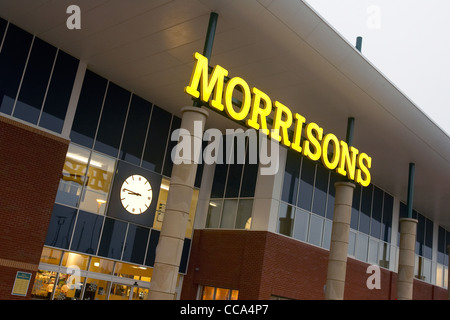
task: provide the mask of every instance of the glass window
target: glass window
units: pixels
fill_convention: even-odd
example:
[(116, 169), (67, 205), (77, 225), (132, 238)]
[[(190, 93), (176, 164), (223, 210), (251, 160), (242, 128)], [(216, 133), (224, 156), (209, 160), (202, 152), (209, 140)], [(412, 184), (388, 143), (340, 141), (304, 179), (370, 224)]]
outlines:
[(321, 246), (322, 242), (323, 225), (323, 221), (324, 219), (316, 215), (312, 214), (311, 215), (310, 220), (310, 224), (309, 237), (308, 242), (312, 244), (317, 246)]
[[(152, 111), (149, 130), (148, 131), (146, 143), (143, 157), (142, 166), (152, 171), (160, 173), (162, 169), (166, 147), (168, 138), (172, 115), (168, 112), (154, 105)], [(166, 156), (170, 157), (170, 153)]]
[(41, 255), (40, 262), (43, 263), (51, 264), (55, 265), (59, 265), (62, 255), (62, 250), (60, 250), (49, 248), (44, 247)]
[(371, 238), (372, 239), (369, 239), (368, 258), (368, 262), (374, 264), (378, 264), (378, 243), (380, 243), (376, 240)]
[(227, 185), (225, 193), (225, 197), (228, 198), (238, 197), (239, 195), (239, 191), (241, 183), (243, 164), (229, 164), (228, 177), (227, 181)]
[(156, 253), (156, 248), (159, 241), (160, 232), (158, 230), (152, 229), (151, 229), (149, 242), (147, 252), (146, 258), (145, 265), (149, 266), (153, 266), (154, 264), (155, 257)]
[(238, 200), (236, 199), (225, 199), (224, 202), (222, 216), (220, 226), (222, 228), (229, 228), (233, 229), (235, 225), (236, 216), (237, 212), (237, 204)]
[(360, 203), (361, 195), (361, 187), (357, 184), (354, 190), (352, 204), (351, 218), (351, 222), (350, 226), (355, 230), (358, 230), (359, 220)]
[(237, 290), (223, 288), (219, 288), (207, 286), (203, 286), (201, 297), (201, 300), (236, 300), (238, 299), (239, 291)]
[(391, 240), (392, 220), (393, 208), (393, 198), (390, 194), (384, 193), (383, 218), (382, 221), (381, 235), (381, 238), (383, 241), (390, 242)]
[(213, 181), (211, 191), (211, 198), (222, 198), (224, 195), (225, 185), (227, 177), (228, 165), (224, 164), (215, 164), (215, 169)]
[(313, 193), (314, 178), (315, 172), (315, 163), (305, 158), (303, 158), (302, 162), (300, 186), (298, 198), (298, 206), (309, 211), (311, 210), (312, 197)]
[(328, 183), (329, 173), (323, 166), (317, 164), (316, 169), (316, 175), (314, 191), (314, 195), (312, 211), (313, 212), (321, 216), (325, 216), (326, 207), (327, 201)]
[(246, 163), (244, 166), (244, 171), (243, 175), (241, 188), (240, 193), (240, 197), (253, 197), (254, 195), (256, 185), (258, 170), (258, 164), (252, 164)]
[(4, 33), (6, 29), (6, 27), (8, 23), (7, 21), (1, 18), (0, 19), (0, 39), (3, 39)]
[(180, 261), (179, 272), (185, 274), (186, 272), (191, 243), (191, 239), (185, 238), (184, 240), (181, 259)]
[(96, 254), (101, 230), (103, 222), (103, 216), (82, 211), (80, 211), (77, 218), (76, 225), (71, 246), (71, 250), (82, 252), (89, 254)]
[(122, 277), (130, 279), (147, 281), (151, 281), (150, 280), (152, 276), (153, 269), (141, 266), (126, 263), (118, 262), (117, 262), (115, 266), (114, 272), (114, 276)]
[(330, 249), (331, 239), (332, 225), (332, 221), (327, 219), (324, 219), (324, 223), (323, 240), (322, 247), (328, 250)]
[(109, 258), (116, 259), (120, 260), (122, 255), (122, 251), (125, 239), (125, 235), (127, 227), (127, 223), (106, 217), (101, 237), (100, 246), (99, 245), (98, 255)]
[(107, 80), (87, 69), (86, 71), (84, 79), (74, 119), (70, 136), (71, 141), (90, 148), (92, 147), (96, 132), (105, 94), (107, 84)]
[(76, 209), (71, 208), (56, 204), (55, 203), (49, 225), (45, 242), (45, 244), (49, 246), (62, 248), (67, 249), (71, 240), (72, 231), (73, 229), (76, 216)]
[(141, 98), (133, 94), (129, 110), (119, 158), (123, 160), (138, 165), (140, 165), (143, 149), (145, 139), (149, 122), (150, 112), (151, 114), (152, 104)]
[(92, 257), (89, 266), (89, 271), (99, 273), (112, 275), (114, 266), (114, 261), (100, 258), (96, 257)]
[(83, 300), (106, 300), (108, 287), (111, 283), (105, 280), (104, 280), (88, 278), (86, 281), (85, 290), (83, 296)]
[(380, 242), (379, 245), (379, 256), (378, 254), (379, 260), (379, 265), (384, 268), (389, 269), (390, 265), (390, 246), (388, 243), (384, 242)]
[(139, 264), (143, 264), (145, 255), (147, 248), (148, 239), (149, 235), (149, 230), (150, 229), (130, 224), (128, 228), (125, 246), (122, 259), (131, 262)]
[(282, 202), (281, 204), (280, 202), (279, 213), (279, 218), (278, 233), (288, 236), (292, 236), (294, 221), (294, 217), (295, 211), (294, 207)]
[(437, 264), (436, 269), (436, 285), (442, 287), (444, 287), (444, 266), (441, 264)]
[(82, 194), (82, 198), (80, 200), (80, 209), (99, 214), (104, 214), (105, 212), (112, 179), (115, 168), (115, 160), (106, 156), (93, 152), (89, 164), (86, 185)]
[(75, 266), (79, 268), (81, 270), (87, 270), (87, 268), (89, 260), (89, 256), (81, 254), (70, 252), (65, 252), (63, 256), (62, 264), (61, 265), (65, 267), (71, 267)]
[(222, 209), (223, 200), (221, 200), (211, 199), (210, 203), (209, 204), (208, 212), (206, 226), (208, 228), (218, 228), (219, 226)]
[(372, 189), (373, 191), (372, 185), (369, 186), (362, 189), (362, 194), (361, 207), (359, 223), (359, 228), (358, 230), (364, 233), (369, 234), (370, 230), (371, 213), (372, 201)]
[(172, 116), (171, 126), (170, 133), (168, 136), (168, 141), (165, 153), (166, 155), (164, 160), (163, 175), (170, 177), (171, 175), (173, 164), (171, 156), (171, 152), (173, 148), (177, 145), (178, 141), (173, 141), (171, 140), (171, 136), (174, 130), (180, 128), (181, 124), (181, 118), (174, 116)]
[(59, 273), (58, 278), (58, 283), (55, 289), (54, 300), (80, 300), (84, 281), (84, 277), (77, 276), (69, 274)]
[(56, 48), (41, 40), (35, 37), (32, 45), (31, 52), (26, 68), (24, 77), (21, 86), (18, 99), (14, 108), (14, 112), (13, 116), (28, 122), (35, 124), (37, 124), (41, 111), (51, 72), (56, 54)]
[(55, 65), (52, 74), (39, 124), (40, 126), (61, 134), (67, 110), (79, 62), (77, 59), (64, 52), (59, 49), (57, 56)]
[(5, 37), (0, 55), (0, 112), (11, 114), (25, 65), (31, 44), (33, 36), (27, 32), (10, 23)]
[(301, 158), (298, 153), (288, 148), (286, 159), (284, 178), (283, 180), (282, 195), (281, 199), (291, 204), (296, 205), (298, 188), (299, 186), (299, 180), (300, 172)]
[(355, 256), (356, 238), (356, 233), (350, 230), (349, 235), (348, 253), (348, 255), (349, 255), (353, 257)]
[(335, 194), (335, 184), (338, 180), (339, 179), (336, 173), (332, 172), (330, 172), (330, 181), (328, 190), (327, 203), (326, 214), (326, 218), (332, 220), (334, 215)]
[(81, 194), (82, 188), (85, 182), (87, 169), (87, 165), (89, 161), (90, 151), (84, 148), (79, 147), (73, 144), (70, 144), (67, 152), (62, 174), (60, 181), (55, 202), (75, 207), (78, 205)]
[(214, 287), (204, 286), (203, 289), (202, 296), (201, 300), (214, 300), (214, 295), (215, 289)]
[(363, 261), (367, 261), (368, 245), (368, 236), (362, 233), (358, 233), (357, 235), (356, 248), (356, 258), (359, 260)]
[(31, 294), (32, 299), (45, 299), (49, 300), (52, 299), (57, 274), (58, 273), (44, 270), (38, 270), (36, 273), (35, 279)]
[(381, 233), (381, 226), (382, 216), (383, 204), (384, 192), (380, 189), (376, 187), (374, 187), (373, 196), (372, 213), (371, 222), (370, 235), (376, 238), (380, 239)]
[(94, 149), (98, 151), (117, 158), (119, 149), (124, 126), (130, 100), (131, 93), (115, 84), (110, 81), (107, 91), (96, 138)]
[(297, 208), (294, 223), (294, 232), (293, 237), (299, 240), (307, 242), (307, 238), (308, 230), (310, 213), (305, 211), (305, 210)]
[(433, 223), (430, 219), (426, 218), (425, 223), (425, 232), (424, 251), (424, 257), (431, 259), (432, 257), (432, 253), (433, 233)]
[(416, 240), (416, 246), (415, 250), (416, 254), (423, 256), (424, 239), (425, 235), (425, 217), (420, 214), (419, 213), (418, 218)]
[(239, 201), (235, 228), (238, 229), (243, 229), (250, 230), (251, 225), (251, 221), (253, 204), (253, 200), (249, 199), (245, 200), (241, 199)]

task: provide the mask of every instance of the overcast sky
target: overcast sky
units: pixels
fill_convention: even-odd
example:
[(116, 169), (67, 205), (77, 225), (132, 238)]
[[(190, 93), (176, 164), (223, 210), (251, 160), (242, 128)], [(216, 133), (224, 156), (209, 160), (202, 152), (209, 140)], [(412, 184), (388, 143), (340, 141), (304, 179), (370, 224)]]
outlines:
[(344, 37), (351, 43), (355, 45), (357, 36), (363, 36), (362, 51), (363, 55), (440, 127), (450, 136), (450, 0), (304, 0), (312, 7)]

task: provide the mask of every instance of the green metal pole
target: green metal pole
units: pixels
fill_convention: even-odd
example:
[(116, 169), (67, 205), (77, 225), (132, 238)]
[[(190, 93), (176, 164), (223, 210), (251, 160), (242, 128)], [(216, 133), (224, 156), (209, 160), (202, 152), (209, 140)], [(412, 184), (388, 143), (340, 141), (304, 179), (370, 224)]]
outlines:
[(360, 53), (362, 49), (362, 37), (360, 36), (357, 37), (356, 46), (356, 48)]
[(415, 164), (410, 162), (409, 167), (409, 177), (408, 186), (407, 205), (407, 210), (408, 218), (412, 218), (413, 204), (414, 184)]
[[(218, 17), (218, 15), (216, 12), (212, 12), (211, 11), (209, 20), (208, 27), (205, 40), (203, 54), (208, 60), (209, 61), (211, 57), (214, 40)], [(201, 101), (197, 98), (193, 98), (193, 105), (197, 107), (201, 107), (202, 105)]]
[(347, 128), (346, 141), (349, 147), (350, 146), (351, 146), (353, 141), (353, 137), (354, 127), (355, 120), (353, 117), (349, 117), (351, 118), (348, 118)]

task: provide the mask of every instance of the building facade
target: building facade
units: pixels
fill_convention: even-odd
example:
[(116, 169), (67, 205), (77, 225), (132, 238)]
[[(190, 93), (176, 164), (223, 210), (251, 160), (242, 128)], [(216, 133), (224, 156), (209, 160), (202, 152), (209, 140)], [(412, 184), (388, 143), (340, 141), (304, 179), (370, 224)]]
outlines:
[[(142, 96), (138, 87), (113, 74), (123, 69), (120, 65), (108, 64), (113, 71), (109, 74), (77, 52), (51, 42), (52, 36), (42, 37), (27, 24), (19, 25), (12, 3), (0, 18), (0, 160), (3, 185), (0, 212), (3, 222), (0, 235), (3, 245), (0, 251), (0, 299), (146, 300), (149, 294), (173, 168), (172, 151), (176, 145), (182, 117), (178, 110), (165, 106), (166, 92), (152, 91), (155, 101)], [(324, 299), (336, 196), (335, 183), (344, 180), (341, 175), (285, 146), (279, 146), (277, 173), (262, 176), (260, 163), (252, 163), (249, 156), (251, 140), (247, 138), (245, 162), (241, 163), (226, 161), (198, 166), (187, 220), (174, 299)], [(404, 186), (396, 187), (397, 177), (390, 179), (388, 162), (376, 148), (373, 155), (374, 171), (369, 186), (355, 185), (351, 210), (344, 299), (396, 299), (400, 244), (400, 219), (408, 216)], [(413, 299), (447, 299), (450, 233), (446, 212), (421, 204), (413, 209), (412, 218), (418, 221), (415, 241)], [(190, 101), (181, 88), (188, 85), (188, 76), (181, 85), (171, 77), (165, 78), (159, 73), (159, 81), (170, 84)], [(185, 10), (189, 4), (176, 2), (147, 10)], [(209, 109), (208, 128), (228, 126)], [(321, 19), (300, 0), (298, 5), (312, 20)], [(321, 91), (312, 84), (307, 98), (321, 100)], [(218, 8), (219, 18), (228, 22), (234, 16), (225, 9)], [(322, 116), (326, 124), (341, 112), (331, 109)], [(194, 36), (203, 39), (204, 34), (191, 30), (185, 34), (178, 30), (188, 41)], [(371, 151), (369, 139), (356, 139), (362, 149)], [(185, 74), (191, 74), (193, 62), (191, 51), (186, 58), (190, 67)], [(224, 27), (219, 34), (236, 34), (236, 29)], [(157, 65), (159, 54), (152, 54), (147, 61)], [(208, 2), (200, 6), (206, 13), (215, 6)], [(201, 30), (207, 29), (206, 16), (201, 13)], [(370, 111), (362, 110), (364, 117), (377, 121)], [(262, 10), (269, 10), (258, 1), (248, 1)], [(426, 171), (438, 175), (434, 161)], [(322, 72), (311, 67), (307, 75), (313, 76)], [(189, 12), (178, 15), (189, 21)], [(407, 136), (393, 141), (401, 145)], [(134, 197), (141, 197), (143, 202), (135, 203)], [(224, 51), (227, 56), (233, 56), (233, 51)]]

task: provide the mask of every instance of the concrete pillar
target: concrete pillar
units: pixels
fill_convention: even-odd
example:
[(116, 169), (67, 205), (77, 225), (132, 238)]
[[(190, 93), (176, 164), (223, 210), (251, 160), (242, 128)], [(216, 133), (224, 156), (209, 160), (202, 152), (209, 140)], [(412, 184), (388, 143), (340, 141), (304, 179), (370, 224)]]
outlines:
[(400, 221), (400, 236), (399, 259), (398, 267), (397, 290), (397, 300), (412, 300), (413, 294), (414, 264), (415, 266), (415, 249), (416, 241), (417, 219), (403, 218)]
[(353, 193), (355, 186), (353, 183), (347, 182), (337, 182), (335, 185), (335, 201), (331, 241), (329, 254), (327, 276), (325, 292), (325, 299), (330, 300), (343, 300), (344, 296), (346, 270), (350, 227)]
[[(156, 251), (155, 262), (149, 292), (149, 300), (173, 300), (175, 297), (175, 292), (186, 229), (192, 197), (197, 167), (193, 157), (185, 158), (182, 164), (173, 164), (171, 180), (166, 206), (166, 208), (158, 245)], [(182, 138), (191, 142), (192, 147), (199, 146), (201, 151), (203, 130), (206, 119), (209, 116), (207, 111), (198, 107), (184, 107), (182, 110), (182, 120), (180, 129), (187, 129), (180, 131), (179, 142)], [(198, 125), (194, 128), (194, 124)], [(201, 124), (200, 128), (197, 126)]]

